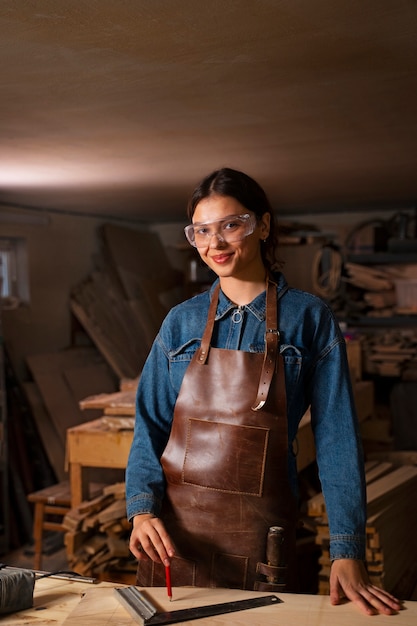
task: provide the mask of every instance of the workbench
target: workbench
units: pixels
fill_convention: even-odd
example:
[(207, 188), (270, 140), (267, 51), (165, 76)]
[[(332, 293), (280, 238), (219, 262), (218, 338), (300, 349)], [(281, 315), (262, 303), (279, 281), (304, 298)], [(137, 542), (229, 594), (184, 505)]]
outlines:
[[(105, 626), (133, 626), (138, 623), (129, 614), (117, 598), (113, 588), (122, 586), (105, 582), (90, 584), (83, 582), (71, 582), (49, 578), (36, 580), (33, 608), (0, 619), (0, 623), (9, 626), (26, 626), (44, 624), (51, 626), (94, 626), (98, 624)], [(365, 616), (350, 602), (339, 606), (330, 606), (329, 596), (285, 594), (278, 594), (277, 595), (283, 602), (269, 606), (184, 622), (192, 626), (222, 626), (226, 623), (230, 626), (270, 626), (279, 624), (283, 626), (348, 626), (399, 626), (414, 626), (417, 622), (417, 602), (405, 602), (403, 610), (394, 616)], [(170, 611), (244, 599), (269, 594), (227, 589), (207, 589), (187, 587), (177, 588), (173, 586), (173, 602), (169, 602), (164, 588), (147, 588), (143, 590), (162, 611)]]
[(71, 507), (75, 508), (89, 498), (88, 468), (98, 468), (125, 469), (133, 437), (133, 429), (115, 430), (109, 428), (104, 418), (99, 418), (71, 428), (67, 430), (66, 461), (69, 475), (71, 498)]

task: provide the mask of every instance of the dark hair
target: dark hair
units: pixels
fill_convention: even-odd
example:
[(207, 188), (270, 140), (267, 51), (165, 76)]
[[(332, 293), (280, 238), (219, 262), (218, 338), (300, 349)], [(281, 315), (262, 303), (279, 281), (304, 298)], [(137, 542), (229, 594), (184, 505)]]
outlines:
[(206, 176), (195, 188), (188, 203), (187, 213), (191, 222), (197, 205), (200, 201), (213, 195), (232, 197), (248, 210), (254, 213), (259, 221), (266, 212), (270, 214), (270, 233), (267, 240), (261, 246), (261, 253), (264, 266), (270, 270), (277, 269), (280, 263), (276, 257), (277, 237), (274, 213), (264, 190), (257, 182), (245, 173), (229, 168), (221, 168)]

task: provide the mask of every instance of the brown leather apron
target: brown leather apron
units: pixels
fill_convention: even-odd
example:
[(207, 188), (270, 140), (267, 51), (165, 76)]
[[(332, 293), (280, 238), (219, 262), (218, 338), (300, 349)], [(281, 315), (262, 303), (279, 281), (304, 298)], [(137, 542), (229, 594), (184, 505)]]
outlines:
[[(185, 374), (175, 407), (171, 434), (161, 460), (167, 482), (166, 494), (161, 517), (176, 547), (177, 555), (171, 562), (172, 581), (175, 586), (219, 587), (253, 589), (257, 578), (257, 565), (265, 561), (267, 533), (270, 526), (282, 526), (285, 530), (285, 559), (288, 571), (288, 589), (294, 579), (296, 507), (288, 479), (288, 444), (285, 384), (282, 357), (279, 353), (276, 285), (269, 281), (267, 292), (266, 347), (265, 354), (214, 348), (210, 346), (218, 300), (218, 289), (214, 292), (202, 341)], [(137, 584), (141, 586), (164, 585), (164, 567), (149, 561), (140, 561), (138, 567)]]

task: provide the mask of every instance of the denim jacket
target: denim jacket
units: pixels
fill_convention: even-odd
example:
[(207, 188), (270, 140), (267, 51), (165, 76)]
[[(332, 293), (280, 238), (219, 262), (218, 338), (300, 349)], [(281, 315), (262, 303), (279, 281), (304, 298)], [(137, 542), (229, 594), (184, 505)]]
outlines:
[[(318, 297), (296, 289), (289, 288), (283, 274), (276, 274), (280, 339), (280, 350), (283, 355), (287, 396), (289, 460), (289, 477), (293, 491), (297, 496), (296, 439), (298, 425), (309, 405), (320, 480), (326, 504), (330, 530), (330, 559), (346, 558), (365, 559), (366, 496), (361, 443), (350, 378), (344, 338), (329, 306)], [(143, 369), (137, 391), (134, 437), (126, 470), (127, 515), (130, 520), (138, 513), (150, 512), (159, 515), (164, 494), (165, 482), (160, 459), (169, 437), (175, 404), (186, 369), (200, 343), (205, 326), (209, 304), (216, 281), (210, 289), (174, 307), (164, 320)], [(266, 302), (265, 291), (249, 304), (237, 307), (220, 291), (215, 324), (211, 345), (218, 348), (259, 352), (264, 352)]]

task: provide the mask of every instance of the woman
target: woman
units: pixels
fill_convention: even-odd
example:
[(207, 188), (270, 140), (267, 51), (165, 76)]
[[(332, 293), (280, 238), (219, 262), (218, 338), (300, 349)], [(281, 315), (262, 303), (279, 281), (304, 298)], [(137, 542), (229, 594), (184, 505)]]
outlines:
[(319, 469), (329, 519), (332, 566), (330, 581), (331, 602), (337, 605), (344, 594), (366, 613), (392, 614), (401, 607), (397, 598), (370, 584), (364, 565), (366, 505), (362, 455), (343, 337), (329, 307), (316, 296), (289, 288), (275, 260), (276, 238), (273, 212), (263, 189), (245, 173), (226, 168), (211, 173), (197, 186), (189, 202), (188, 212), (191, 223), (184, 232), (203, 260), (218, 276), (211, 289), (173, 308), (164, 321), (143, 370), (138, 388), (135, 432), (126, 473), (127, 507), (129, 519), (134, 521), (129, 548), (139, 561), (137, 585), (164, 585), (164, 566), (171, 564), (174, 584), (183, 585), (260, 588), (259, 564), (264, 562), (269, 527), (283, 527), (287, 590), (295, 590), (295, 544), (297, 477), (296, 462), (292, 449), (299, 422), (310, 405)]

